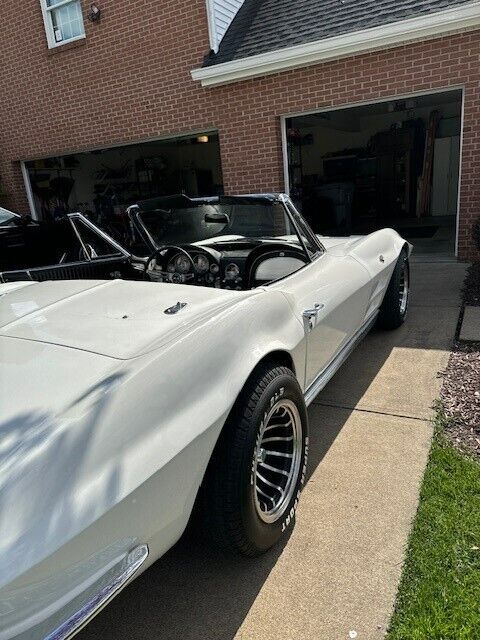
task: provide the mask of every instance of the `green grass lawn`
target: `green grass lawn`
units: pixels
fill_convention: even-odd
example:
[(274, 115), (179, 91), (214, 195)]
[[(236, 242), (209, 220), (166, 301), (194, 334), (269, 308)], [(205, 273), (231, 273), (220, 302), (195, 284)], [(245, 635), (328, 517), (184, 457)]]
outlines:
[(445, 418), (440, 410), (437, 416), (437, 430), (421, 492), (420, 504), (410, 539), (408, 552), (388, 640), (480, 640), (480, 464), (460, 454), (441, 437)]

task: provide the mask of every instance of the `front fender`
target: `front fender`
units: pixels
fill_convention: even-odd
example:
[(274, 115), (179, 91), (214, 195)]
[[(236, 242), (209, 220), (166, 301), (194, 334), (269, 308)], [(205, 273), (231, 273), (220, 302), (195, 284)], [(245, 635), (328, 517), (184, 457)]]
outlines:
[[(22, 604), (25, 594), (42, 593), (42, 598), (28, 599), (39, 605), (28, 609), (28, 618), (42, 633), (69, 616), (77, 604), (91, 598), (114, 564), (121, 561), (132, 548), (145, 543), (151, 551), (143, 569), (157, 559), (177, 541), (188, 522), (198, 490), (217, 440), (230, 410), (253, 369), (269, 352), (281, 350), (290, 353), (298, 374), (303, 375), (305, 364), (304, 330), (301, 322), (295, 318), (283, 293), (276, 291), (260, 291), (257, 295), (242, 299), (183, 334), (180, 338), (146, 355), (122, 362), (112, 360), (107, 376), (115, 375), (115, 384), (109, 386), (107, 396), (99, 375), (94, 397), (86, 397), (75, 403), (69, 424), (64, 415), (55, 433), (70, 440), (88, 432), (90, 436), (82, 447), (77, 447), (78, 457), (68, 481), (68, 496), (63, 483), (53, 483), (56, 465), (66, 466), (58, 456), (51, 455), (52, 492), (45, 498), (51, 507), (44, 512), (53, 518), (48, 527), (42, 525), (43, 536), (53, 525), (58, 535), (43, 546), (44, 551), (25, 563), (23, 574), (0, 590), (0, 630), (4, 622), (5, 639), (18, 637), (15, 629), (23, 628), (27, 610)], [(43, 443), (42, 456), (55, 451), (55, 440), (51, 438)], [(62, 509), (54, 489), (71, 504), (71, 509)], [(89, 585), (87, 591), (79, 592), (81, 585)]]
[(132, 491), (194, 443), (198, 446), (198, 464), (183, 470), (179, 490), (178, 509), (184, 513), (186, 523), (200, 483), (219, 434), (236, 399), (254, 368), (269, 353), (280, 350), (290, 353), (302, 387), (305, 365), (305, 333), (301, 320), (295, 318), (286, 298), (282, 292), (265, 290), (256, 295), (238, 302), (205, 322), (158, 352), (152, 353), (135, 361), (135, 371), (124, 381), (124, 392), (120, 400), (117, 428), (121, 430), (124, 443), (123, 477), (126, 491)]

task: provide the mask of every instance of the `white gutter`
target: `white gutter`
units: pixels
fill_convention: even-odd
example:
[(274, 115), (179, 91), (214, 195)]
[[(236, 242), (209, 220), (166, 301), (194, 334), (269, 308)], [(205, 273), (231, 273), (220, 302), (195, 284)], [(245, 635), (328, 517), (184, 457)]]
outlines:
[(279, 72), (372, 51), (396, 47), (409, 42), (439, 37), (449, 33), (472, 29), (480, 26), (480, 0), (467, 5), (393, 23), (329, 38), (319, 41), (295, 46), (203, 68), (194, 69), (191, 73), (193, 79), (201, 82), (204, 87), (215, 86)]

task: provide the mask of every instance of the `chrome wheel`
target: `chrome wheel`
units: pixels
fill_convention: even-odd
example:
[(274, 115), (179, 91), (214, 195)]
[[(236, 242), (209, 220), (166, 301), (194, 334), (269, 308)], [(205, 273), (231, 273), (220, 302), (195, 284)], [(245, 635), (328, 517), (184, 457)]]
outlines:
[(302, 455), (302, 425), (299, 412), (296, 406), (291, 400), (281, 399), (270, 409), (262, 423), (254, 455), (253, 468), (254, 492), (256, 510), (259, 517), (266, 523), (274, 523), (282, 517), (290, 504), (297, 482), (300, 470)]
[(406, 312), (408, 304), (409, 292), (409, 270), (407, 261), (405, 260), (400, 276), (399, 297), (400, 312), (403, 316)]

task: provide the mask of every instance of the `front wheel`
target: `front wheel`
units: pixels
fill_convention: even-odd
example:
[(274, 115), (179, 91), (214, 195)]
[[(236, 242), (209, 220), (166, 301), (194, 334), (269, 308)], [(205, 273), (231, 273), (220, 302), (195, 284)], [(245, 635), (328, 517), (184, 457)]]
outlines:
[(405, 321), (408, 311), (410, 292), (410, 268), (407, 250), (403, 249), (397, 262), (379, 312), (378, 321), (378, 327), (389, 330), (399, 328)]
[(223, 547), (248, 556), (260, 555), (277, 543), (293, 525), (300, 494), (305, 482), (308, 451), (308, 419), (302, 392), (292, 371), (285, 367), (262, 367), (251, 377), (239, 398), (228, 420), (215, 451), (205, 480), (203, 514), (210, 536)]

